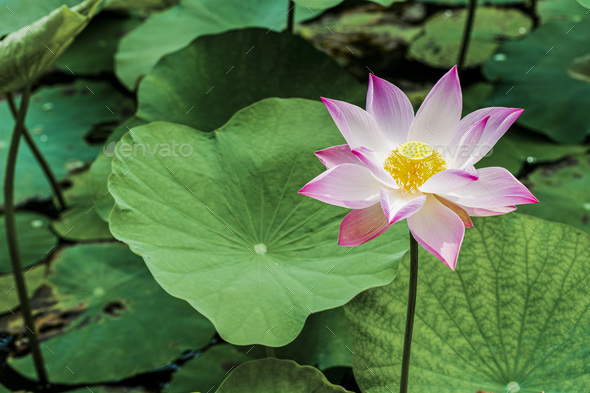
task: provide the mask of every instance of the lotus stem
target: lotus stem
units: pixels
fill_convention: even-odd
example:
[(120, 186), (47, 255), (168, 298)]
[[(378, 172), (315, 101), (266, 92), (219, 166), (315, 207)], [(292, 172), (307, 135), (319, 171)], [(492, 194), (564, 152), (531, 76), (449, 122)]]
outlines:
[(459, 72), (463, 70), (464, 65), (467, 53), (472, 30), (476, 7), (477, 0), (469, 0), (468, 9), (468, 13), (467, 18), (464, 29), (460, 51), (457, 63), (457, 67)]
[(416, 301), (418, 274), (418, 243), (410, 232), (410, 266), (409, 289), (407, 308), (406, 325), (405, 330), (404, 341), (400, 387), (400, 393), (407, 393), (408, 389), (409, 372), (412, 338)]
[(4, 187), (4, 210), (7, 242), (21, 309), (25, 325), (25, 332), (28, 337), (36, 371), (40, 385), (41, 390), (45, 389), (48, 384), (48, 379), (39, 344), (36, 327), (34, 322), (22, 267), (17, 233), (14, 200), (14, 189), (15, 171), (18, 152), (21, 136), (24, 130), (24, 123), (30, 100), (30, 86), (26, 86), (23, 92), (9, 148), (5, 172)]
[[(65, 199), (59, 187), (58, 182), (49, 165), (42, 153), (36, 144), (26, 126), (23, 123), (22, 132), (26, 142), (40, 166), (52, 189), (54, 195), (57, 200), (59, 205), (58, 207), (60, 211), (64, 210), (66, 207)], [(15, 101), (12, 93), (7, 93), (6, 97), (13, 117), (16, 121), (18, 115)]]

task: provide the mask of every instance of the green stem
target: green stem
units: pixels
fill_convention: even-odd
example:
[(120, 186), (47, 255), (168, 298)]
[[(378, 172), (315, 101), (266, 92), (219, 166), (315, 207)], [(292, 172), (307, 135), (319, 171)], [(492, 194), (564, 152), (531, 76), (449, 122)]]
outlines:
[(287, 14), (287, 31), (291, 34), (293, 34), (294, 28), (294, 22), (295, 6), (294, 1), (289, 1), (288, 7), (289, 6)]
[[(45, 176), (50, 184), (54, 195), (57, 200), (59, 205), (58, 207), (60, 211), (66, 208), (65, 198), (63, 196), (57, 180), (44, 156), (36, 144), (27, 128), (23, 124), (22, 132), (26, 142), (44, 173)], [(15, 120), (16, 120), (18, 115), (16, 105), (12, 93), (7, 93), (6, 96), (10, 109)]]
[(408, 388), (409, 372), (411, 349), (412, 338), (416, 301), (418, 272), (418, 243), (410, 232), (410, 266), (409, 289), (405, 332), (404, 341), (400, 387), (400, 393), (407, 393)]
[(460, 51), (459, 56), (457, 63), (458, 72), (462, 71), (464, 65), (470, 39), (473, 26), (473, 21), (474, 19), (477, 0), (469, 0), (468, 9), (468, 14), (464, 29)]
[(24, 123), (30, 99), (30, 86), (26, 86), (23, 92), (20, 107), (17, 116), (10, 144), (6, 166), (4, 185), (4, 209), (6, 229), (6, 235), (11, 262), (20, 303), (21, 311), (25, 324), (25, 332), (28, 337), (33, 358), (41, 389), (44, 389), (48, 384), (48, 380), (36, 332), (36, 327), (33, 319), (30, 301), (27, 294), (26, 283), (24, 277), (18, 243), (14, 202), (14, 188), (15, 170), (18, 150), (22, 133), (24, 128)]

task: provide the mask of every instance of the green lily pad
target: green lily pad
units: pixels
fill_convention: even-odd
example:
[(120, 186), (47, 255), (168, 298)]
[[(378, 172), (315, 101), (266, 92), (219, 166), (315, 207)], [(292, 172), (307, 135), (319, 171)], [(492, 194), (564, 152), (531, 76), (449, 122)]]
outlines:
[(163, 390), (164, 393), (204, 392), (211, 391), (219, 386), (233, 369), (243, 363), (254, 358), (239, 351), (233, 346), (226, 344), (220, 344), (212, 347), (195, 359), (191, 360), (182, 366), (180, 370), (175, 373), (168, 387)]
[[(452, 271), (425, 251), (420, 253), (417, 301), (409, 379), (409, 392), (473, 393), (478, 392), (585, 392), (590, 384), (590, 365), (582, 360), (590, 357), (590, 348), (586, 344), (590, 338), (589, 299), (587, 284), (590, 273), (590, 237), (572, 227), (524, 215), (508, 214), (504, 216), (474, 219), (474, 228), (467, 230), (456, 270)], [(400, 267), (400, 272), (392, 284), (364, 292), (346, 306), (347, 315), (355, 353), (353, 364), (356, 379), (364, 393), (396, 391), (399, 383), (406, 311), (409, 259), (406, 255)]]
[(92, 192), (93, 200), (96, 212), (103, 221), (108, 221), (110, 213), (114, 204), (114, 200), (110, 192), (108, 185), (108, 177), (110, 177), (112, 160), (115, 154), (115, 146), (122, 136), (132, 128), (137, 126), (147, 124), (145, 121), (136, 116), (132, 116), (115, 129), (104, 145), (102, 150), (98, 155), (91, 165), (90, 170), (90, 185)]
[[(118, 108), (128, 106), (126, 98), (109, 84), (102, 82), (88, 82), (80, 80), (72, 85), (60, 85), (39, 89), (32, 97), (26, 123), (36, 143), (48, 162), (57, 178), (62, 179), (68, 171), (79, 167), (96, 156), (98, 148), (88, 144), (84, 137), (95, 124), (113, 122), (119, 120)], [(38, 196), (43, 197), (50, 194), (50, 188), (36, 160), (25, 143), (21, 143), (17, 162), (15, 196), (16, 202), (21, 202), (28, 198)], [(0, 104), (0, 118), (4, 120), (0, 124), (0, 163), (5, 161), (14, 125), (8, 104), (4, 100)], [(4, 182), (4, 170), (0, 174), (0, 182)]]
[[(226, 0), (222, 2), (215, 0), (182, 0), (179, 4), (160, 13), (154, 13), (143, 24), (127, 35), (121, 40), (115, 60), (117, 77), (128, 89), (134, 89), (140, 77), (146, 74), (158, 63), (159, 59), (186, 46), (196, 38), (204, 35), (217, 34), (227, 31), (247, 27), (259, 27), (275, 31), (281, 31), (285, 28), (287, 21), (288, 0), (251, 0), (246, 2), (242, 0)], [(313, 18), (315, 13), (305, 7), (298, 7), (295, 14), (296, 20), (303, 20)], [(251, 47), (247, 47), (242, 49), (245, 53)], [(261, 54), (252, 53), (257, 57)], [(169, 28), (174, 25), (174, 29)]]
[(163, 120), (188, 125), (203, 131), (212, 131), (221, 126), (238, 110), (267, 97), (296, 97), (317, 99), (321, 96), (336, 97), (350, 101), (363, 102), (366, 94), (359, 84), (345, 72), (327, 55), (318, 51), (301, 38), (288, 34), (273, 33), (263, 29), (244, 29), (215, 35), (198, 38), (186, 48), (163, 58), (141, 84), (138, 93), (139, 106), (137, 115), (148, 121)]
[[(41, 261), (54, 249), (57, 243), (57, 238), (52, 232), (49, 226), (49, 219), (42, 215), (36, 213), (24, 212), (18, 212), (16, 215), (16, 223), (22, 267), (28, 267)], [(12, 272), (11, 262), (8, 252), (8, 245), (6, 241), (6, 232), (4, 216), (0, 216), (0, 274)]]
[[(465, 62), (466, 66), (471, 67), (482, 64), (492, 55), (502, 41), (512, 38), (520, 38), (529, 33), (533, 25), (530, 17), (517, 9), (502, 9), (490, 7), (477, 7), (469, 48)], [(456, 64), (459, 55), (463, 32), (458, 26), (463, 26), (467, 17), (467, 9), (442, 11), (434, 15), (425, 22), (423, 35), (415, 40), (411, 45), (408, 53), (409, 57), (434, 67), (449, 68)]]
[(93, 20), (75, 40), (63, 55), (58, 60), (55, 65), (66, 73), (71, 74), (93, 75), (103, 73), (114, 73), (114, 57), (118, 43), (121, 37), (134, 28), (139, 25), (139, 20), (127, 18), (111, 13), (107, 14), (101, 14)]
[[(518, 119), (518, 123), (548, 136), (553, 140), (563, 143), (575, 143), (583, 141), (590, 132), (590, 121), (585, 106), (579, 103), (590, 101), (590, 84), (571, 78), (566, 72), (574, 59), (587, 53), (589, 48), (585, 45), (590, 37), (590, 19), (573, 26), (571, 22), (552, 22), (542, 25), (523, 41), (504, 44), (498, 51), (494, 58), (484, 64), (483, 71), (487, 79), (498, 81), (497, 88), (485, 103), (490, 106), (520, 107), (526, 109)], [(561, 37), (559, 44), (555, 43), (556, 37)]]
[(61, 213), (59, 219), (52, 221), (52, 227), (57, 234), (62, 238), (73, 241), (90, 241), (109, 240), (113, 239), (107, 223), (103, 221), (98, 214), (94, 204), (92, 191), (90, 187), (90, 177), (89, 170), (74, 174), (68, 177), (72, 184), (64, 193), (67, 205), (67, 209)]
[[(158, 282), (172, 295), (184, 299), (213, 322), (219, 333), (225, 340), (237, 345), (262, 344), (269, 346), (283, 346), (296, 338), (310, 313), (341, 306), (362, 290), (393, 280), (397, 263), (407, 248), (407, 229), (399, 224), (378, 239), (350, 250), (337, 245), (338, 228), (346, 210), (303, 197), (296, 192), (323, 168), (312, 152), (322, 148), (343, 143), (343, 139), (321, 103), (307, 100), (275, 98), (261, 101), (239, 112), (225, 125), (214, 133), (205, 133), (177, 124), (157, 122), (135, 128), (120, 140), (108, 185), (116, 202), (110, 217), (110, 228), (115, 237), (129, 244), (131, 249), (142, 256)], [(127, 153), (129, 148), (140, 145), (152, 149), (158, 144), (159, 149), (153, 157)], [(178, 157), (162, 155), (175, 141), (181, 141), (193, 149), (177, 148)]]
[(166, 9), (177, 4), (180, 0), (107, 0), (104, 6), (104, 10), (129, 10), (152, 11), (157, 11)]
[[(85, 310), (67, 329), (66, 333), (52, 338), (44, 342), (42, 348), (48, 371), (53, 381), (61, 383), (90, 383), (126, 377), (164, 365), (189, 349), (198, 349), (207, 344), (214, 333), (214, 329), (208, 321), (190, 308), (187, 304), (166, 294), (155, 282), (140, 258), (129, 251), (125, 245), (113, 243), (74, 246), (62, 250), (52, 264), (52, 271), (47, 280), (58, 302), (57, 307), (64, 311), (74, 307), (85, 306)], [(9, 359), (11, 365), (28, 376), (34, 375), (31, 358)]]
[(350, 337), (347, 330), (346, 321), (343, 308), (339, 307), (331, 310), (328, 310), (313, 314), (309, 316), (301, 333), (293, 342), (286, 346), (275, 350), (277, 357), (295, 360), (299, 363), (316, 366), (321, 370), (323, 370), (333, 367), (343, 366), (348, 367), (352, 366), (352, 345)]
[(537, 12), (541, 19), (542, 23), (558, 20), (565, 21), (565, 20), (577, 23), (582, 21), (588, 10), (581, 5), (584, 0), (572, 1), (537, 0)]
[[(15, 283), (13, 273), (0, 275), (0, 313), (5, 313), (8, 309), (9, 313), (20, 305), (17, 291), (15, 287)], [(44, 281), (45, 271), (45, 266), (38, 266), (25, 270), (25, 277), (29, 298)]]
[(63, 5), (29, 25), (22, 28), (8, 35), (0, 41), (0, 93), (13, 92), (33, 83), (37, 79), (56, 61), (88, 23), (102, 0), (87, 0), (71, 9)]
[(270, 358), (265, 359), (255, 360), (243, 364), (235, 369), (223, 383), (216, 392), (221, 393), (255, 392), (260, 393), (282, 392), (299, 393), (344, 393), (349, 392), (342, 387), (331, 384), (319, 370), (309, 366), (301, 366), (294, 362), (289, 360), (281, 360)]
[(539, 199), (540, 203), (533, 206), (522, 206), (522, 212), (553, 221), (569, 224), (590, 233), (590, 155), (578, 155), (556, 165), (538, 168), (529, 175), (527, 181), (532, 193)]
[(590, 0), (578, 0), (578, 4), (579, 3), (583, 6), (587, 8), (590, 8)]

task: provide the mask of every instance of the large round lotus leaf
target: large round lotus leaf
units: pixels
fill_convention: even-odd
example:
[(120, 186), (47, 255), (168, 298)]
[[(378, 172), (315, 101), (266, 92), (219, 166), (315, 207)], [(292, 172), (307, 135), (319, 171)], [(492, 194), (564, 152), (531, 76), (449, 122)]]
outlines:
[[(408, 392), (473, 393), (477, 392), (584, 393), (590, 385), (590, 364), (584, 360), (590, 356), (590, 330), (588, 281), (590, 273), (590, 237), (575, 228), (523, 215), (508, 215), (474, 220), (474, 228), (467, 231), (455, 273), (425, 251), (420, 253), (417, 301)], [(405, 323), (409, 266), (409, 258), (405, 257), (397, 277), (391, 285), (366, 291), (346, 306), (349, 328), (354, 344), (353, 366), (356, 379), (364, 393), (398, 391)]]
[[(165, 11), (152, 14), (143, 24), (127, 35), (121, 41), (115, 59), (117, 76), (128, 89), (134, 89), (139, 77), (149, 72), (164, 55), (174, 52), (186, 46), (196, 38), (205, 35), (216, 34), (230, 30), (248, 27), (260, 27), (275, 31), (280, 31), (284, 29), (287, 22), (288, 0), (226, 0), (222, 1), (214, 0), (182, 0), (180, 3)], [(303, 20), (315, 17), (318, 13), (305, 7), (295, 7), (295, 20)]]
[[(559, 145), (553, 142), (546, 137), (526, 130), (517, 126), (512, 126), (490, 151), (476, 166), (480, 167), (501, 166), (515, 174), (519, 173), (525, 164), (544, 163), (558, 160), (572, 154), (578, 154), (586, 151), (587, 147), (580, 145)], [(492, 84), (482, 82), (473, 84), (463, 91), (463, 113), (467, 114), (481, 108), (481, 104), (493, 90)]]
[(542, 23), (546, 23), (550, 21), (559, 20), (565, 20), (577, 23), (583, 20), (588, 10), (580, 5), (583, 0), (573, 1), (538, 0), (537, 7), (537, 12), (541, 19)]
[[(86, 161), (92, 160), (96, 156), (97, 148), (89, 145), (84, 137), (95, 124), (116, 121), (118, 110), (128, 105), (125, 97), (107, 83), (79, 81), (71, 85), (60, 85), (41, 89), (33, 95), (27, 116), (26, 123), (35, 141), (47, 160), (57, 178), (62, 179), (69, 170), (78, 168)], [(50, 187), (37, 162), (24, 141), (19, 149), (16, 173), (15, 199), (19, 203), (29, 197), (50, 195)], [(5, 162), (14, 125), (9, 107), (6, 101), (0, 101), (0, 162)], [(0, 170), (0, 183), (4, 181), (4, 170)]]
[[(52, 264), (48, 282), (58, 302), (56, 306), (63, 311), (84, 305), (85, 309), (69, 327), (65, 333), (45, 341), (42, 348), (49, 375), (54, 382), (67, 383), (89, 383), (117, 379), (153, 369), (163, 365), (176, 358), (186, 350), (200, 348), (207, 344), (214, 333), (212, 325), (183, 301), (169, 296), (156, 283), (140, 258), (129, 251), (125, 245), (113, 243), (76, 246), (62, 250)], [(10, 359), (12, 366), (29, 376), (34, 375), (31, 358)]]
[(168, 387), (164, 389), (163, 393), (212, 392), (214, 388), (218, 388), (230, 372), (236, 367), (245, 362), (253, 359), (253, 358), (239, 351), (233, 346), (226, 344), (220, 344), (212, 347), (196, 358), (181, 366), (181, 369), (174, 374)]
[[(310, 313), (341, 306), (362, 290), (389, 282), (393, 279), (398, 261), (407, 248), (407, 227), (396, 225), (384, 236), (354, 249), (339, 247), (337, 243), (339, 223), (347, 211), (299, 195), (297, 191), (323, 169), (313, 152), (322, 148), (343, 143), (342, 137), (322, 104), (307, 99), (274, 99), (261, 101), (237, 113), (225, 126), (213, 133), (204, 133), (182, 125), (158, 122), (135, 128), (120, 140), (108, 185), (116, 202), (110, 217), (110, 228), (115, 237), (128, 243), (133, 251), (143, 256), (154, 277), (170, 294), (184, 299), (212, 321), (224, 339), (236, 345), (259, 344), (281, 347), (296, 338)], [(130, 152), (134, 146), (145, 146), (146, 155)]]
[[(571, 65), (574, 59), (586, 54), (588, 50), (587, 43), (590, 38), (590, 19), (574, 25), (570, 22), (551, 22), (541, 26), (523, 41), (504, 44), (493, 58), (484, 64), (483, 71), (487, 79), (499, 81), (498, 87), (485, 103), (492, 106), (520, 107), (526, 109), (518, 119), (518, 123), (544, 134), (559, 142), (566, 143), (582, 142), (586, 136), (590, 134), (590, 120), (586, 106), (580, 103), (590, 102), (590, 84), (570, 77), (566, 71)], [(560, 39), (557, 44), (556, 37)]]
[(344, 393), (349, 392), (340, 386), (331, 384), (319, 370), (309, 366), (301, 366), (290, 360), (282, 360), (270, 358), (246, 362), (235, 369), (215, 393), (239, 393), (246, 392), (269, 393), (279, 392), (300, 393)]
[(66, 200), (67, 208), (64, 212), (60, 213), (59, 219), (52, 221), (52, 227), (58, 235), (62, 238), (73, 241), (88, 241), (109, 240), (113, 238), (107, 225), (97, 213), (96, 207), (93, 200), (93, 194), (90, 187), (90, 178), (89, 169), (83, 172), (77, 173), (68, 177), (72, 185), (63, 193)]
[(115, 154), (115, 150), (116, 144), (123, 135), (134, 127), (146, 124), (145, 121), (136, 116), (132, 116), (116, 128), (105, 143), (102, 150), (93, 162), (90, 168), (90, 185), (96, 212), (103, 221), (108, 221), (109, 216), (113, 206), (114, 202), (107, 183), (111, 170), (112, 160)]
[(110, 72), (114, 72), (114, 57), (119, 40), (126, 33), (131, 30), (139, 24), (139, 20), (119, 17), (115, 14), (101, 14), (94, 19), (74, 41), (68, 49), (60, 58), (55, 65), (67, 74), (78, 74), (89, 75)]
[(37, 0), (2, 0), (0, 14), (2, 21), (0, 25), (0, 37), (26, 26), (47, 15), (62, 5), (71, 7), (81, 2), (80, 0), (45, 0), (41, 1)]
[[(40, 214), (27, 212), (20, 212), (16, 214), (16, 223), (21, 261), (23, 267), (28, 267), (44, 259), (55, 247), (57, 243), (57, 238), (51, 231), (48, 218)], [(6, 231), (4, 215), (0, 216), (0, 274), (9, 272), (13, 272), (8, 250), (8, 245), (6, 239)]]
[[(502, 9), (490, 7), (477, 7), (469, 48), (465, 62), (465, 66), (475, 66), (483, 63), (493, 54), (501, 40), (523, 37), (532, 27), (532, 19), (517, 9)], [(459, 55), (463, 32), (462, 27), (467, 17), (466, 9), (439, 12), (426, 21), (424, 28), (424, 34), (415, 40), (409, 48), (409, 56), (412, 58), (434, 67), (449, 68), (456, 64)]]
[[(0, 314), (8, 312), (13, 312), (12, 310), (19, 307), (20, 303), (17, 290), (15, 287), (14, 275), (11, 273), (0, 275)], [(28, 294), (30, 297), (44, 281), (45, 270), (45, 266), (41, 265), (24, 271)]]
[(102, 0), (86, 0), (71, 9), (64, 5), (56, 9), (49, 14), (18, 30), (9, 34), (0, 41), (0, 93), (15, 92), (31, 85), (50, 68), (88, 23)]
[(545, 219), (561, 222), (575, 226), (590, 233), (590, 155), (579, 155), (562, 162), (553, 166), (539, 167), (529, 175), (527, 181), (534, 195), (539, 199), (540, 203), (533, 206), (526, 205), (522, 207), (522, 211)]
[(301, 38), (288, 34), (275, 33), (262, 29), (246, 29), (198, 38), (186, 48), (162, 59), (154, 69), (141, 83), (138, 94), (139, 103), (138, 116), (148, 121), (164, 120), (188, 125), (203, 131), (212, 131), (221, 126), (237, 111), (259, 100), (270, 97), (296, 97), (317, 99), (321, 96), (338, 98), (359, 103), (364, 101), (365, 92), (357, 82), (337, 65), (335, 61), (325, 54), (318, 51)]

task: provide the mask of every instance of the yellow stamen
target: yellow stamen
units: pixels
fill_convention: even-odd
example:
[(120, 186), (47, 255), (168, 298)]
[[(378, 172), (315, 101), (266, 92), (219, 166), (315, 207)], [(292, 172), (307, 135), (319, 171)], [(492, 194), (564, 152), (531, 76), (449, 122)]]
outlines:
[(442, 156), (442, 154), (434, 150), (428, 145), (422, 142), (410, 141), (399, 146), (391, 152), (385, 161), (384, 165), (384, 169), (388, 172), (401, 188), (404, 193), (413, 193), (431, 177), (435, 174), (447, 169), (446, 163)]

